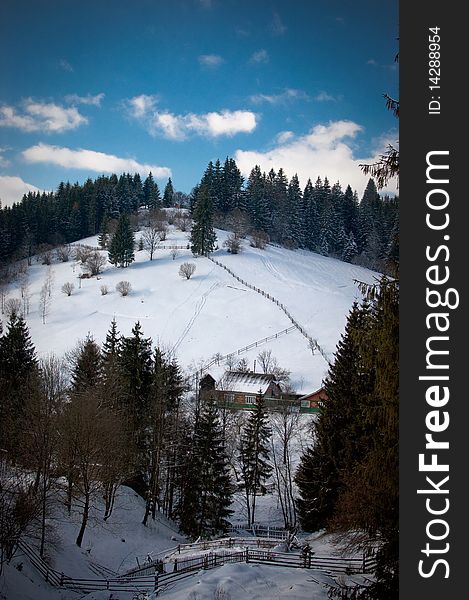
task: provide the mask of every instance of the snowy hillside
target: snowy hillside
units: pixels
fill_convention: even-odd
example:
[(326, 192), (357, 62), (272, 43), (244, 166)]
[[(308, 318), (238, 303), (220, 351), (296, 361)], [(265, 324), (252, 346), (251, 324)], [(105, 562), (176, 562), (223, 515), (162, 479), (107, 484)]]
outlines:
[[(292, 322), (278, 306), (265, 297), (241, 284), (225, 270), (204, 257), (194, 258), (187, 246), (187, 235), (171, 226), (164, 246), (183, 246), (174, 259), (169, 248), (158, 249), (152, 262), (144, 251), (136, 252), (136, 261), (124, 270), (108, 264), (99, 278), (83, 279), (79, 290), (80, 265), (72, 261), (63, 263), (54, 262), (50, 267), (33, 262), (27, 274), (30, 285), (30, 311), (27, 320), (39, 357), (51, 352), (61, 356), (89, 333), (101, 344), (114, 316), (121, 334), (128, 335), (137, 320), (141, 322), (144, 334), (165, 349), (174, 353), (181, 366), (188, 372), (209, 361), (216, 354), (226, 355), (293, 326)], [(354, 300), (360, 296), (354, 279), (371, 282), (375, 274), (368, 270), (306, 251), (294, 251), (269, 245), (265, 250), (251, 248), (246, 240), (241, 254), (231, 255), (222, 246), (228, 232), (217, 230), (219, 249), (213, 253), (213, 258), (226, 265), (240, 278), (266, 292), (285, 305), (293, 317), (331, 358), (344, 327), (347, 314)], [(298, 392), (310, 392), (317, 389), (327, 371), (327, 362), (319, 352), (312, 353), (307, 340), (297, 329), (240, 354), (239, 358), (246, 358), (251, 369), (260, 350), (271, 350), (281, 366), (290, 370), (293, 383)], [(39, 310), (40, 291), (50, 268), (52, 275), (51, 307), (44, 325)], [(196, 265), (196, 272), (189, 281), (178, 276), (179, 265), (188, 260)], [(116, 282), (128, 280), (132, 286), (131, 295), (122, 298), (115, 290)], [(20, 298), (20, 281), (10, 284), (8, 298)], [(65, 282), (74, 282), (75, 290), (69, 298), (60, 291)], [(97, 247), (97, 237), (80, 242)], [(222, 365), (210, 371), (217, 378), (223, 369)], [(104, 283), (109, 289), (108, 295), (101, 295), (100, 288)]]

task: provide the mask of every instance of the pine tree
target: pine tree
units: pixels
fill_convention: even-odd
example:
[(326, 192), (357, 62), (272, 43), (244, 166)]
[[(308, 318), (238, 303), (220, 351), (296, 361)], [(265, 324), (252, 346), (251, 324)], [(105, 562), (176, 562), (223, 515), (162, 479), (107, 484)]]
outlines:
[(213, 251), (215, 247), (216, 237), (213, 227), (213, 212), (212, 205), (207, 188), (202, 186), (198, 191), (197, 200), (193, 215), (193, 226), (191, 232), (191, 250), (193, 254), (203, 255), (207, 255)]
[(102, 221), (100, 233), (98, 237), (98, 243), (101, 249), (105, 249), (107, 246), (109, 238), (109, 217), (107, 213), (105, 213)]
[(290, 182), (287, 191), (288, 215), (287, 227), (283, 239), (288, 245), (295, 248), (304, 246), (303, 230), (305, 213), (302, 194), (299, 183), (298, 177), (295, 173)]
[(151, 172), (150, 172), (143, 185), (143, 197), (144, 203), (146, 207), (152, 210), (160, 208), (162, 204), (160, 193), (157, 183), (155, 182)]
[(173, 202), (174, 190), (172, 183), (171, 178), (169, 178), (164, 190), (163, 197), (163, 206), (165, 207), (169, 207), (173, 206)]
[(229, 508), (234, 490), (230, 479), (228, 462), (217, 412), (212, 402), (207, 402), (202, 411), (194, 435), (193, 459), (191, 463), (192, 479), (190, 488), (186, 492), (179, 509), (182, 530), (193, 537), (212, 537), (226, 530), (227, 523), (226, 519), (232, 512)]
[(266, 491), (264, 485), (265, 481), (272, 471), (272, 467), (269, 461), (269, 443), (271, 435), (271, 430), (269, 426), (263, 397), (259, 395), (254, 409), (250, 414), (245, 428), (242, 434), (238, 450), (245, 494), (248, 517), (248, 527), (252, 524), (255, 518), (256, 498), (258, 492)]
[(344, 249), (342, 255), (342, 260), (346, 262), (351, 262), (358, 252), (357, 247), (354, 236), (353, 231), (350, 231), (349, 235), (346, 238)]
[(268, 210), (266, 193), (266, 178), (262, 173), (259, 166), (255, 166), (252, 170), (249, 176), (245, 192), (245, 198), (246, 208), (252, 224), (254, 230), (267, 232), (269, 224)]
[(32, 343), (28, 329), (23, 318), (17, 315), (11, 315), (5, 334), (0, 339), (0, 448), (10, 451), (12, 458), (19, 451), (15, 444), (15, 440), (25, 423), (24, 404), (29, 382), (37, 373), (38, 366), (35, 349)]
[(113, 236), (108, 248), (109, 260), (114, 266), (126, 267), (133, 262), (135, 258), (134, 253), (134, 248), (135, 244), (134, 235), (131, 229), (128, 217), (124, 213), (119, 219), (115, 234)]
[(73, 365), (71, 379), (73, 392), (82, 392), (88, 389), (95, 388), (100, 384), (102, 377), (102, 361), (101, 350), (92, 337), (88, 336), (85, 340), (79, 347), (77, 352), (73, 359)]
[(304, 529), (312, 531), (325, 527), (334, 514), (338, 497), (344, 486), (343, 476), (351, 469), (363, 453), (360, 443), (361, 422), (359, 405), (363, 397), (371, 388), (373, 376), (364, 370), (357, 337), (367, 326), (369, 311), (367, 305), (360, 306), (354, 304), (347, 321), (345, 332), (338, 344), (334, 362), (329, 371), (325, 384), (328, 400), (321, 403), (319, 417), (314, 427), (315, 445), (304, 454), (295, 478), (300, 492), (298, 504), (300, 520)]

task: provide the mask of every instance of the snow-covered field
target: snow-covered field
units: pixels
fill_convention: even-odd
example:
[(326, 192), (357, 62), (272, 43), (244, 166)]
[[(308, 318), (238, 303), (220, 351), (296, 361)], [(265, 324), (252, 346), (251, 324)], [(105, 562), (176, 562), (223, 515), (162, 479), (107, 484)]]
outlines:
[[(136, 261), (124, 270), (108, 264), (99, 278), (84, 279), (79, 287), (80, 266), (76, 262), (54, 263), (49, 267), (34, 262), (28, 270), (31, 298), (27, 320), (39, 357), (51, 352), (61, 356), (89, 333), (100, 343), (104, 340), (111, 321), (115, 317), (121, 334), (128, 335), (137, 320), (141, 322), (144, 334), (167, 351), (173, 352), (182, 367), (188, 372), (207, 362), (216, 354), (226, 355), (289, 327), (293, 324), (279, 307), (258, 293), (242, 285), (223, 269), (204, 257), (194, 258), (188, 249), (179, 250), (174, 260), (169, 249), (159, 249), (152, 262), (144, 251), (136, 252)], [(354, 300), (361, 297), (354, 280), (371, 282), (376, 274), (368, 270), (306, 251), (293, 251), (269, 245), (265, 250), (253, 249), (245, 241), (242, 253), (232, 256), (221, 246), (228, 233), (217, 230), (219, 248), (212, 256), (227, 266), (245, 281), (267, 292), (284, 304), (295, 319), (320, 345), (331, 359), (344, 326), (347, 314)], [(271, 350), (281, 366), (291, 371), (292, 382), (298, 392), (311, 392), (319, 388), (328, 364), (319, 352), (312, 353), (305, 338), (295, 330), (241, 354), (239, 358), (246, 358), (251, 369), (260, 350)], [(39, 310), (39, 296), (50, 267), (53, 281), (50, 311), (44, 325)], [(168, 238), (163, 245), (187, 246), (187, 234), (170, 226)], [(178, 274), (180, 263), (189, 261), (196, 265), (196, 271), (190, 280), (183, 280)], [(115, 290), (116, 282), (128, 280), (133, 287), (130, 295), (122, 298)], [(18, 280), (12, 283), (8, 292), (9, 298), (20, 298), (20, 284)], [(75, 283), (74, 293), (69, 298), (60, 291), (65, 282)], [(97, 246), (97, 237), (81, 241), (92, 246)], [(216, 378), (222, 374), (221, 366), (210, 371)], [(105, 284), (111, 292), (102, 296), (99, 288)]]

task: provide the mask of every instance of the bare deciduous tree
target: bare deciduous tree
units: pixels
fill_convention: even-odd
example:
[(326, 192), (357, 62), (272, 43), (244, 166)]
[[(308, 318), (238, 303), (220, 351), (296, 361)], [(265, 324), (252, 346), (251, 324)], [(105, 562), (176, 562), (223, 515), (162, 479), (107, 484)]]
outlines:
[(116, 284), (116, 291), (120, 293), (121, 296), (126, 296), (132, 291), (132, 287), (129, 281), (121, 281)]
[(82, 245), (75, 245), (74, 248), (75, 260), (79, 262), (83, 265), (85, 265), (89, 257), (93, 251), (93, 250), (90, 246)]
[(232, 253), (233, 254), (238, 254), (241, 250), (242, 247), (241, 240), (235, 233), (231, 233), (224, 242), (223, 246), (227, 248), (228, 252)]
[(72, 255), (72, 250), (70, 246), (71, 245), (62, 245), (64, 246), (59, 246), (56, 250), (56, 254), (58, 259), (62, 262), (68, 262), (70, 259)]
[(10, 298), (5, 301), (4, 311), (7, 317), (10, 318), (16, 316), (21, 316), (21, 311), (22, 303), (19, 298)]
[(98, 251), (92, 251), (87, 258), (83, 268), (92, 276), (95, 276), (100, 274), (104, 266), (107, 262), (107, 257)]
[(265, 248), (269, 241), (269, 235), (263, 231), (253, 231), (250, 237), (250, 245), (255, 248), (261, 249), (265, 249)]
[(39, 309), (42, 319), (43, 324), (46, 324), (46, 319), (50, 311), (51, 299), (49, 295), (48, 287), (46, 283), (42, 287), (40, 292)]
[(74, 284), (70, 282), (67, 282), (63, 284), (61, 289), (62, 293), (63, 293), (68, 296), (71, 296), (75, 288)]
[(142, 235), (143, 248), (147, 253), (150, 259), (153, 260), (154, 253), (160, 245), (161, 241), (160, 232), (156, 226), (152, 225), (146, 229)]
[(107, 295), (109, 293), (109, 289), (107, 285), (104, 284), (100, 286), (100, 289), (101, 295)]
[(185, 262), (180, 266), (179, 270), (179, 274), (180, 276), (189, 280), (195, 271), (197, 266), (193, 263), (189, 263)]
[(170, 253), (173, 260), (175, 260), (179, 254), (179, 252), (177, 248), (173, 248)]

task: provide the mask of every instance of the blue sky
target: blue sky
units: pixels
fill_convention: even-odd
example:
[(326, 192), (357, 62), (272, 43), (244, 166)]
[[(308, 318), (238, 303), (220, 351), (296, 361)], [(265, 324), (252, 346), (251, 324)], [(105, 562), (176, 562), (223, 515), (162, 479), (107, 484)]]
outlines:
[(61, 180), (80, 181), (108, 172), (139, 171), (145, 176), (150, 168), (163, 188), (170, 174), (176, 189), (187, 192), (196, 184), (209, 160), (234, 156), (245, 175), (257, 163), (264, 169), (283, 167), (289, 177), (297, 171), (302, 184), (319, 176), (353, 186), (361, 194), (366, 183), (357, 163), (370, 160), (398, 137), (398, 122), (385, 108), (383, 93), (398, 97), (398, 70), (393, 58), (398, 50), (398, 0), (367, 1), (325, 0), (249, 0), (46, 0), (1, 0), (0, 15), (0, 196), (4, 204), (19, 200), (25, 189), (55, 189)]

